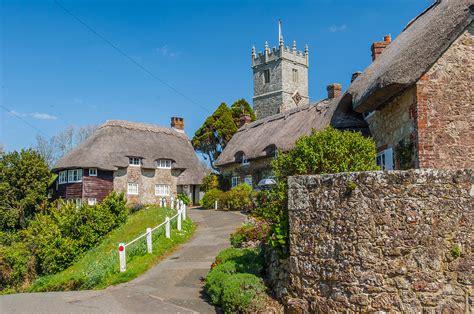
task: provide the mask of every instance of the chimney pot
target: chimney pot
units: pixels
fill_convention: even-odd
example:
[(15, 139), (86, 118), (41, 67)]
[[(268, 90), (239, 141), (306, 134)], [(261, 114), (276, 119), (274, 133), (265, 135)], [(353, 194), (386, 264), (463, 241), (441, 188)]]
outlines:
[(171, 117), (171, 127), (177, 131), (180, 132), (184, 133), (184, 118), (180, 117)]
[(240, 127), (241, 127), (252, 122), (252, 120), (250, 116), (251, 115), (246, 114), (242, 114), (240, 117)]
[(329, 99), (333, 99), (338, 97), (341, 95), (342, 87), (339, 83), (332, 83), (327, 86), (328, 97)]
[(389, 44), (391, 43), (391, 37), (390, 35), (386, 35), (385, 37), (384, 35), (384, 40), (380, 42), (374, 42), (371, 47), (372, 55), (372, 61), (375, 61)]
[(353, 73), (351, 79), (351, 83), (361, 74), (363, 73), (359, 71), (357, 71)]

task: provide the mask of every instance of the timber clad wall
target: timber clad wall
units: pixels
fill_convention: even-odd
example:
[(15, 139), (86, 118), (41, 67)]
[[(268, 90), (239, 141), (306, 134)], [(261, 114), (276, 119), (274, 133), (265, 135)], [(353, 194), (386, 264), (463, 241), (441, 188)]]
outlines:
[(83, 189), (82, 182), (74, 182), (76, 183), (72, 183), (60, 184), (58, 186), (57, 194), (60, 198), (67, 199), (82, 199), (82, 195), (83, 195), (82, 191)]
[(84, 169), (83, 183), (83, 198), (85, 202), (89, 198), (96, 198), (98, 202), (102, 201), (113, 189), (113, 172), (111, 171), (97, 170), (97, 176), (89, 176), (89, 169)]

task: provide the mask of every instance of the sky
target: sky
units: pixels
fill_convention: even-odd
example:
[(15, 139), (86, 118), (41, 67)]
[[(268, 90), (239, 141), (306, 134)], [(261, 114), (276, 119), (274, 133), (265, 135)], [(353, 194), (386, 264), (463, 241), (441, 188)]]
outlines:
[(0, 0), (0, 142), (7, 151), (35, 146), (36, 135), (53, 136), (69, 126), (100, 124), (113, 118), (169, 126), (171, 116), (184, 117), (186, 134), (191, 138), (207, 117), (223, 102), (229, 105), (243, 97), (251, 104), (253, 93), (251, 62), (251, 48), (255, 44), (257, 51), (263, 51), (266, 39), (271, 47), (278, 45), (278, 19), (282, 19), (285, 44), (290, 46), (295, 39), (298, 50), (304, 50), (304, 44), (309, 44), (309, 96), (312, 101), (325, 98), (327, 84), (337, 82), (347, 89), (353, 72), (364, 70), (371, 61), (370, 44), (375, 41), (381, 41), (386, 33), (396, 37), (410, 21), (431, 4), (433, 0), (378, 0), (248, 1), (244, 0), (212, 1), (74, 0), (21, 0)]

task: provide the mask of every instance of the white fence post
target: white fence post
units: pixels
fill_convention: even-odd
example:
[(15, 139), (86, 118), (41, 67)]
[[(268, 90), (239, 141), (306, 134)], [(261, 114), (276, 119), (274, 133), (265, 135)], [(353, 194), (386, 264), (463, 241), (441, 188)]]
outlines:
[(147, 249), (148, 253), (152, 254), (152, 235), (151, 228), (147, 228), (146, 230), (147, 234), (146, 238), (147, 240)]
[(174, 208), (174, 199), (175, 198), (171, 197), (171, 202), (170, 207), (173, 208)]
[(177, 223), (177, 230), (179, 230), (180, 232), (181, 228), (181, 221), (182, 217), (181, 214), (181, 210), (178, 210)]
[(216, 211), (218, 207), (218, 203), (216, 199), (214, 205), (215, 205), (215, 209)]
[(125, 272), (126, 270), (126, 258), (125, 247), (124, 243), (120, 243), (118, 247), (119, 253), (120, 268), (120, 272)]
[(165, 222), (166, 220), (165, 231), (166, 238), (170, 238), (170, 218), (168, 217), (166, 217)]
[(185, 203), (183, 206), (183, 212), (182, 210), (183, 216), (183, 220), (186, 220), (186, 211), (187, 207)]

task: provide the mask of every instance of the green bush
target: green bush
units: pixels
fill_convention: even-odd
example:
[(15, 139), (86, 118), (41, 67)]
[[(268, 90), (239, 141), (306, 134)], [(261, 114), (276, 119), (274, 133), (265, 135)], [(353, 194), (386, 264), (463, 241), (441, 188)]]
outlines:
[(219, 201), (217, 202), (220, 203), (222, 196), (224, 192), (221, 191), (217, 189), (210, 189), (205, 193), (203, 197), (200, 201), (200, 205), (204, 208), (209, 209), (213, 209), (215, 206), (215, 201)]
[(179, 193), (177, 196), (177, 199), (183, 201), (183, 202), (186, 206), (190, 206), (192, 203), (190, 199), (187, 195), (183, 193)]
[(207, 192), (214, 189), (219, 189), (219, 182), (218, 175), (213, 173), (210, 174), (205, 176), (202, 181), (201, 189), (202, 191)]
[(24, 243), (18, 242), (13, 244), (10, 246), (0, 246), (0, 290), (25, 285), (32, 281), (36, 277), (35, 266), (35, 259)]
[(270, 227), (268, 223), (263, 220), (259, 219), (248, 223), (244, 223), (237, 231), (231, 234), (230, 239), (231, 245), (236, 248), (241, 247), (242, 243), (252, 241), (265, 241), (269, 235)]
[(262, 276), (264, 262), (262, 254), (259, 250), (253, 249), (244, 249), (230, 248), (220, 252), (216, 259), (210, 272), (206, 278), (205, 290), (213, 304), (222, 306), (225, 313), (249, 313), (261, 309), (264, 303), (266, 297), (265, 292), (265, 286), (262, 279), (257, 276)]
[(243, 183), (238, 185), (229, 191), (223, 193), (221, 197), (221, 201), (219, 207), (225, 210), (242, 211), (247, 211), (251, 209), (253, 205), (253, 192), (251, 187), (247, 184)]
[(245, 273), (240, 273), (227, 277), (222, 286), (221, 305), (223, 307), (224, 313), (252, 313), (263, 309), (265, 305), (265, 294), (266, 288), (262, 279), (254, 275)]
[(339, 131), (329, 127), (319, 132), (313, 131), (311, 135), (302, 137), (297, 140), (294, 148), (286, 153), (279, 154), (277, 158), (272, 162), (272, 168), (277, 184), (271, 191), (260, 194), (257, 198), (257, 208), (253, 210), (253, 214), (268, 220), (273, 224), (269, 244), (283, 256), (287, 255), (288, 243), (287, 180), (289, 176), (296, 175), (321, 174), (332, 173), (379, 170), (375, 162), (376, 150), (373, 139), (364, 137), (359, 133), (347, 131)]
[(97, 205), (91, 206), (84, 204), (78, 207), (71, 203), (65, 203), (61, 201), (52, 204), (45, 213), (36, 215), (36, 217), (25, 232), (28, 245), (37, 259), (38, 272), (42, 274), (51, 274), (63, 270), (75, 261), (82, 256), (82, 254), (94, 246), (108, 233), (126, 221), (128, 212), (124, 195), (112, 192), (104, 201)]

